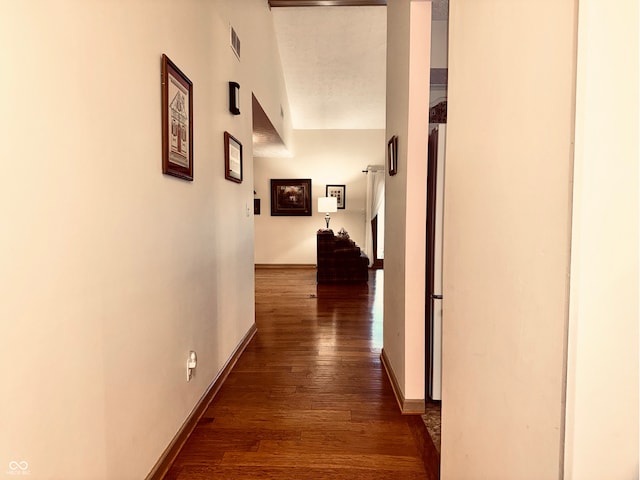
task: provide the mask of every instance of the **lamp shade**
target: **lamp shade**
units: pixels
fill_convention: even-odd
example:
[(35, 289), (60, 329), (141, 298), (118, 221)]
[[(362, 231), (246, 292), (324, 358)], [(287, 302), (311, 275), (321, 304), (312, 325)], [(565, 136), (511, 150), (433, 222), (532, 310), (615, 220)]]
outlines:
[(318, 197), (318, 212), (324, 212), (322, 213), (331, 212), (337, 212), (337, 197)]

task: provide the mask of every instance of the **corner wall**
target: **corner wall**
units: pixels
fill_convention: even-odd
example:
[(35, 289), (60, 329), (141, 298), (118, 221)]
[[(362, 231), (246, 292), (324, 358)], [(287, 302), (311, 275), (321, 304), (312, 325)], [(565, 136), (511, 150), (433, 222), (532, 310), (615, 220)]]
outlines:
[[(570, 326), (569, 334), (565, 464), (563, 477), (567, 480), (631, 479), (639, 477), (638, 462), (638, 379), (639, 368), (638, 345), (638, 223), (639, 219), (638, 176), (638, 60), (638, 2), (630, 0), (616, 3), (616, 9), (606, 2), (594, 0), (580, 0), (579, 12), (574, 205), (572, 249)], [(616, 88), (610, 89), (614, 78)]]
[[(0, 469), (12, 462), (27, 462), (32, 479), (140, 479), (146, 476), (254, 321), (254, 217), (246, 211), (253, 201), (251, 91), (259, 92), (265, 108), (286, 105), (278, 62), (257, 71), (258, 57), (278, 58), (268, 4), (262, 0), (115, 2), (92, 0), (41, 1), (4, 3), (0, 23), (1, 58), (4, 75), (0, 77), (0, 129), (7, 140), (2, 148), (5, 171), (0, 184), (0, 213), (4, 225), (0, 234), (0, 319)], [(165, 52), (194, 83), (194, 182), (188, 182), (161, 174), (161, 104), (160, 59)], [(227, 129), (244, 144), (244, 180), (241, 185), (224, 180), (223, 132)], [(233, 117), (228, 111), (228, 80), (241, 83), (241, 116)], [(239, 63), (229, 45), (229, 23), (235, 27), (242, 40), (242, 59)], [(185, 367), (189, 349), (198, 351), (198, 365), (194, 379), (187, 384)]]
[(566, 331), (568, 322), (574, 100), (577, 5), (575, 0), (554, 1), (553, 16), (544, 5), (526, 0), (458, 0), (450, 4), (448, 131), (447, 135), (447, 169), (445, 181), (443, 303), (442, 479), (551, 479), (560, 477), (562, 465)]
[(425, 400), (425, 309), (426, 179), (430, 66), (431, 2), (413, 0), (397, 0), (387, 5), (387, 141), (394, 135), (398, 135), (398, 174), (393, 176), (386, 175), (385, 192), (384, 350), (403, 397), (416, 406)]

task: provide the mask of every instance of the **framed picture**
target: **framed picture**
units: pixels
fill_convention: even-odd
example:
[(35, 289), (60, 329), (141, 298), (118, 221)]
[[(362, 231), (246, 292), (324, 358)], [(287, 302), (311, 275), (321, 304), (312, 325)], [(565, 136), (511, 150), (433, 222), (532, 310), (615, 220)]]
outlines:
[(271, 216), (311, 216), (312, 212), (311, 207), (311, 179), (271, 179)]
[(398, 137), (394, 135), (389, 141), (387, 147), (387, 152), (389, 168), (389, 175), (393, 176), (397, 174), (397, 145)]
[(346, 200), (345, 195), (346, 185), (326, 185), (326, 197), (335, 197), (337, 200), (337, 209), (345, 209), (345, 204)]
[(162, 161), (163, 173), (188, 180), (193, 180), (193, 84), (182, 72), (164, 53), (162, 59)]
[(237, 139), (227, 132), (225, 130), (224, 135), (225, 170), (225, 178), (236, 183), (241, 183), (243, 179), (243, 174), (242, 145)]

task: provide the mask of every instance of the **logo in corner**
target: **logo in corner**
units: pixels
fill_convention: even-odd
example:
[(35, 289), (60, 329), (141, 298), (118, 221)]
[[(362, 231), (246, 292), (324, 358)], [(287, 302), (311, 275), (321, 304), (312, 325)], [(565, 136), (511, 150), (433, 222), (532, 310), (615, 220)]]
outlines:
[(10, 461), (8, 465), (9, 469), (6, 473), (9, 475), (30, 475), (29, 469), (29, 465), (27, 461), (21, 460), (23, 461)]

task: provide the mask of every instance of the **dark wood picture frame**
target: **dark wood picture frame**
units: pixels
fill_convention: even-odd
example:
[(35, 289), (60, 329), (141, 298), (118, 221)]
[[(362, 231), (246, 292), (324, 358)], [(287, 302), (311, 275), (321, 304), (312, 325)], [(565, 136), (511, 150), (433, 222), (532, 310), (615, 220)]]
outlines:
[(242, 183), (243, 177), (243, 155), (242, 144), (237, 139), (227, 132), (225, 130), (224, 135), (225, 174), (225, 179), (238, 183)]
[(271, 216), (312, 216), (311, 199), (311, 179), (271, 179)]
[(397, 164), (398, 160), (397, 155), (398, 145), (397, 147), (398, 141), (398, 137), (394, 135), (388, 142), (387, 147), (387, 151), (389, 174), (392, 176), (397, 174)]
[(162, 163), (163, 173), (192, 181), (193, 177), (193, 85), (189, 78), (163, 53), (161, 66), (162, 108)]
[(326, 190), (325, 197), (337, 197), (337, 209), (345, 209), (346, 203), (346, 185), (326, 185)]

